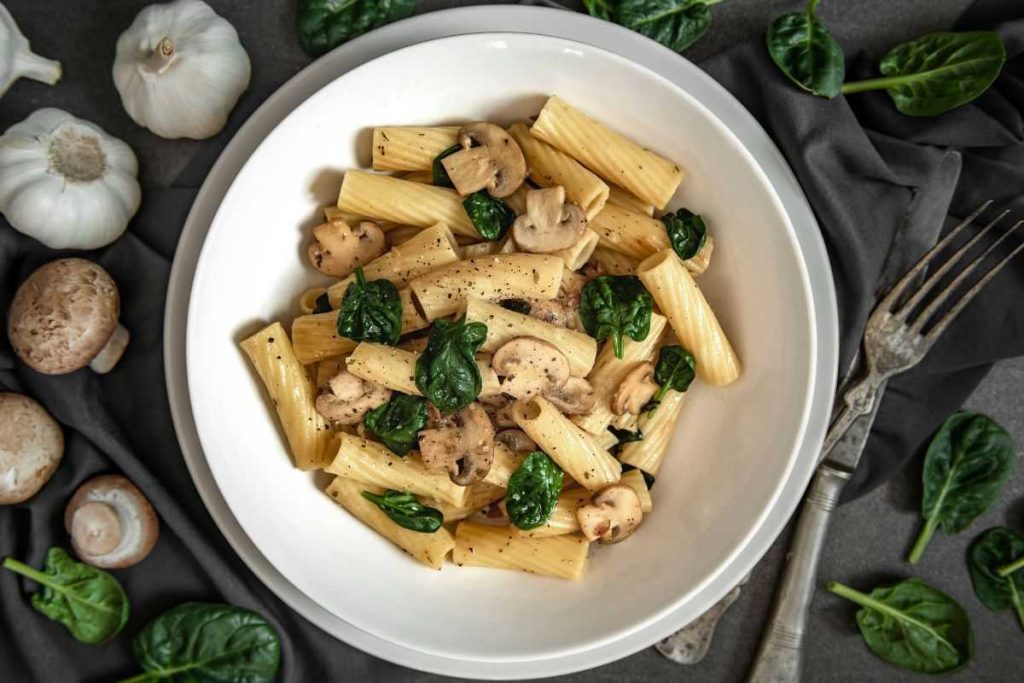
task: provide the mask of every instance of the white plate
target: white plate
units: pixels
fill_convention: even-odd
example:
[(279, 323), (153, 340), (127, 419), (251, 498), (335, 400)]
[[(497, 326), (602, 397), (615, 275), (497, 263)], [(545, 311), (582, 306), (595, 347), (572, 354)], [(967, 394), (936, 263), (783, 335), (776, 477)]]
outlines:
[[(767, 545), (779, 527), (780, 507), (773, 505), (800, 442), (814, 369), (811, 300), (782, 211), (737, 144), (689, 98), (646, 71), (586, 46), (520, 36), (461, 39), (394, 55), (340, 79), (301, 107), (260, 147), (226, 198), (208, 240), (192, 292), (189, 368), (194, 411), (217, 484), (254, 541), (280, 571), (314, 600), (347, 621), (343, 626), (302, 601), (302, 611), (333, 632), (362, 647), (410, 665), (464, 675), (512, 676), (550, 673), (590, 665), (625, 654), (689, 620), (730, 587)], [(289, 229), (328, 197), (309, 197), (315, 171), (350, 164), (354, 131), (373, 124), (507, 113), (510, 98), (526, 113), (532, 103), (520, 96), (553, 90), (683, 161), (690, 171), (685, 200), (723, 226), (756, 224), (761, 231), (715, 232), (723, 249), (708, 287), (749, 366), (746, 380), (724, 392), (696, 391), (686, 416), (693, 428), (683, 444), (696, 452), (668, 461), (657, 490), (659, 509), (636, 539), (596, 558), (590, 574), (579, 586), (505, 573), (450, 568), (437, 575), (421, 570), (353, 522), (315, 491), (308, 477), (288, 469), (276, 433), (233, 341), (247, 321), (286, 311), (303, 275), (297, 259), (299, 232)], [(281, 110), (280, 92), (254, 118), (225, 154), (197, 202), (180, 254), (194, 250), (194, 234), (238, 158), (235, 143), (247, 136), (249, 146)], [(168, 379), (177, 422), (194, 476), (200, 462), (182, 406), (174, 337), (168, 341)], [(619, 102), (603, 105), (592, 94), (596, 68), (602, 86), (626, 99), (664, 103), (661, 125), (655, 112), (639, 119)], [(441, 72), (463, 87), (490, 60), (486, 74), (510, 68), (500, 89), (476, 88), (471, 96), (429, 78)], [(727, 428), (724, 411), (752, 407), (776, 428), (749, 433)], [(227, 535), (270, 584), (296, 604), (294, 589), (268, 574), (264, 562), (231, 526)], [(829, 368), (834, 367), (834, 319), (819, 323), (829, 350)], [(508, 16), (543, 15), (549, 26), (572, 15), (519, 9)], [(811, 242), (816, 284), (832, 284), (822, 277), (823, 251)], [(805, 482), (814, 452), (801, 456), (795, 491)], [(773, 344), (757, 337), (773, 329), (787, 329), (790, 338)], [(180, 292), (168, 299), (169, 335), (181, 304)], [(393, 599), (403, 608), (401, 621), (378, 616)], [(395, 83), (406, 79), (402, 97), (382, 104)], [(516, 662), (497, 671), (467, 660)], [(703, 144), (711, 144), (719, 160), (705, 163), (708, 150), (689, 156)], [(225, 315), (224, 301), (246, 301), (238, 313)], [(681, 124), (691, 137), (658, 134)], [(497, 608), (507, 629), (488, 628)], [(172, 292), (180, 291), (181, 262), (176, 262)], [(624, 597), (615, 604), (596, 599), (612, 591)], [(831, 393), (830, 371), (814, 387)], [(771, 385), (773, 401), (750, 401)], [(794, 493), (781, 506), (781, 520), (792, 511)], [(740, 466), (758, 448), (757, 468)], [(696, 87), (707, 89), (707, 78), (694, 71)], [(821, 438), (822, 417), (816, 418), (814, 440)], [(445, 623), (446, 629), (423, 629), (424, 623)], [(215, 491), (200, 483), (208, 504)], [(773, 301), (796, 303), (772, 311)], [(585, 651), (605, 642), (599, 656)], [(220, 504), (212, 512), (225, 524)], [(416, 74), (416, 63), (432, 66)], [(377, 636), (350, 629), (352, 623)], [(717, 498), (699, 491), (718, 490)], [(219, 409), (228, 400), (233, 411)]]

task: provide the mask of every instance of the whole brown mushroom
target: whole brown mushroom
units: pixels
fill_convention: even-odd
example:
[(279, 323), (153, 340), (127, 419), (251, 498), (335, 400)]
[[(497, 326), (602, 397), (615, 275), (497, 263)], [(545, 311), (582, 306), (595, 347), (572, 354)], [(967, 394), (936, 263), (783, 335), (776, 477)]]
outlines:
[(118, 289), (110, 275), (98, 264), (79, 258), (68, 258), (51, 262), (34, 271), (15, 293), (8, 317), (8, 336), (17, 355), (32, 368), (44, 374), (67, 374), (87, 365), (97, 373), (108, 373), (120, 359), (129, 341), (129, 332), (119, 324), (120, 304)]
[(65, 508), (65, 527), (71, 538), (72, 547), (83, 562), (102, 568), (126, 568), (141, 562), (152, 550), (159, 536), (159, 524), (157, 516), (149, 501), (133, 483), (121, 475), (101, 475), (82, 483)]
[(58, 424), (40, 404), (26, 396), (14, 393), (0, 393), (0, 505), (21, 503), (35, 495), (52, 476), (61, 461), (64, 448), (63, 434)]

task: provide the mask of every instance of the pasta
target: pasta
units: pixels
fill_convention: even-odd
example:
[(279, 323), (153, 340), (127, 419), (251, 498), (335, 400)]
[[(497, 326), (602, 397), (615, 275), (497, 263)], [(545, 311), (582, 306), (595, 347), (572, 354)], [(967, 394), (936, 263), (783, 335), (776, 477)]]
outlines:
[(508, 527), (483, 525), (470, 522), (461, 522), (456, 528), (453, 560), (459, 566), (474, 566), (510, 569), (559, 578), (577, 580), (582, 576), (586, 565), (589, 544), (583, 536), (569, 535), (535, 539), (516, 536)]
[(561, 250), (552, 253), (563, 260), (565, 268), (571, 271), (577, 270), (583, 267), (590, 259), (600, 241), (599, 235), (593, 229), (587, 229), (579, 240), (571, 247)]
[(634, 195), (660, 209), (664, 208), (675, 192), (683, 177), (683, 172), (676, 164), (648, 150), (575, 109), (557, 96), (552, 96), (547, 101), (530, 131), (533, 135), (573, 157), (605, 180), (630, 191)]
[(389, 517), (372, 502), (362, 496), (362, 492), (367, 491), (379, 495), (385, 490), (381, 487), (335, 476), (326, 490), (330, 497), (354, 516), (377, 533), (393, 543), (421, 563), (435, 570), (441, 569), (448, 554), (454, 548), (454, 540), (450, 532), (442, 528), (431, 534), (419, 533), (405, 529), (393, 523)]
[(643, 201), (616, 185), (611, 185), (609, 194), (608, 201), (621, 207), (632, 211), (650, 216), (654, 216), (654, 208), (653, 204)]
[(458, 126), (439, 126), (437, 127), (379, 127), (374, 129), (372, 144), (372, 168), (381, 171), (407, 171), (430, 170), (435, 157), (457, 143)]
[[(415, 366), (419, 353), (375, 343), (362, 342), (358, 344), (346, 360), (348, 371), (362, 379), (405, 394), (421, 395), (415, 383)], [(480, 395), (499, 394), (500, 390), (498, 378), (487, 362), (478, 359), (483, 388)]]
[(637, 274), (669, 321), (678, 339), (695, 356), (697, 376), (715, 386), (727, 385), (739, 378), (741, 371), (740, 362), (711, 308), (692, 277), (672, 250), (664, 250), (639, 263)]
[(599, 246), (615, 251), (635, 259), (640, 260), (658, 251), (671, 246), (664, 226), (660, 221), (644, 214), (633, 211), (612, 203), (606, 205), (603, 211), (595, 217), (591, 223), (591, 228), (599, 236)]
[(624, 444), (619, 454), (619, 461), (653, 475), (657, 475), (665, 454), (684, 401), (685, 393), (669, 391), (655, 410), (641, 417), (638, 426), (645, 437), (640, 441)]
[(306, 370), (296, 357), (284, 328), (280, 323), (273, 323), (241, 342), (241, 347), (249, 358), (263, 382), (274, 405), (287, 440), (296, 467), (305, 470), (321, 468), (330, 461), (335, 440), (333, 433), (326, 421), (315, 409), (315, 387)]
[(338, 199), (338, 207), (347, 212), (396, 223), (426, 228), (439, 223), (445, 224), (455, 233), (476, 238), (480, 236), (463, 208), (462, 200), (457, 193), (449, 189), (431, 186), (367, 172), (352, 170), (345, 173)]
[(494, 443), (494, 459), (489, 471), (482, 481), (500, 487), (506, 487), (509, 478), (523, 460), (523, 454), (513, 452), (501, 442)]

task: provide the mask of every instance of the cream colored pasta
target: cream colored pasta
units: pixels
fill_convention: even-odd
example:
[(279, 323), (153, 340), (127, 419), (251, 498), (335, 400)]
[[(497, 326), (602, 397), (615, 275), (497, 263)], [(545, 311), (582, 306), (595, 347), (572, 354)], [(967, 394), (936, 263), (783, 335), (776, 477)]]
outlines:
[(338, 311), (329, 311), (324, 313), (299, 316), (293, 320), (291, 331), (295, 356), (301, 364), (306, 365), (325, 359), (343, 355), (353, 350), (358, 343), (347, 338), (339, 336), (337, 330)]
[(423, 564), (435, 570), (441, 569), (447, 555), (454, 548), (454, 540), (450, 532), (443, 527), (432, 533), (421, 533), (405, 529), (394, 522), (375, 504), (364, 497), (361, 492), (366, 491), (379, 495), (384, 492), (385, 488), (340, 477), (335, 477), (326, 489), (327, 494), (337, 503), (366, 525)]
[(463, 246), (461, 249), (463, 258), (468, 259), (491, 255), (499, 253), (504, 243), (503, 241), (490, 241), (486, 242), (480, 242)]
[(431, 321), (462, 311), (469, 296), (492, 301), (508, 298), (532, 298), (551, 299), (558, 295), (563, 273), (563, 261), (554, 255), (510, 254), (479, 257), (450, 264), (412, 280), (410, 286), (422, 312)]
[(298, 302), (298, 306), (301, 313), (305, 315), (312, 314), (316, 307), (316, 300), (326, 292), (327, 289), (320, 287), (306, 289), (300, 296)]
[(575, 271), (582, 267), (589, 261), (600, 241), (598, 234), (591, 229), (587, 229), (579, 240), (571, 247), (553, 252), (553, 255), (557, 256), (562, 259), (567, 269), (571, 271)]
[(629, 256), (604, 247), (598, 246), (595, 250), (591, 257), (591, 262), (599, 264), (605, 273), (615, 275), (621, 275), (634, 274), (639, 261)]
[(641, 417), (638, 425), (644, 436), (643, 440), (624, 444), (619, 454), (619, 461), (656, 476), (664, 458), (684, 401), (685, 393), (674, 391), (669, 391), (655, 410)]
[(526, 213), (526, 194), (532, 189), (529, 183), (524, 182), (513, 194), (503, 199), (506, 203), (514, 212), (518, 216), (522, 215)]
[(541, 526), (528, 530), (519, 529), (513, 526), (513, 533), (517, 536), (531, 538), (544, 538), (574, 533), (579, 531), (579, 524), (575, 513), (579, 507), (590, 502), (592, 496), (591, 492), (584, 488), (573, 488), (562, 491), (554, 508), (547, 521)]
[(640, 260), (662, 249), (671, 247), (665, 228), (661, 221), (640, 213), (609, 203), (590, 223), (590, 228), (599, 236), (599, 246), (618, 252), (635, 259)]
[(576, 534), (544, 538), (529, 538), (517, 536), (509, 527), (483, 525), (464, 521), (456, 528), (453, 560), (458, 565), (509, 569), (566, 579), (578, 580), (585, 570), (589, 545), (585, 538)]
[(639, 264), (637, 273), (657, 305), (668, 319), (682, 346), (692, 353), (696, 361), (696, 373), (702, 380), (717, 386), (726, 385), (738, 379), (741, 373), (740, 362), (711, 308), (692, 277), (672, 250), (663, 250)]
[(528, 401), (517, 401), (513, 411), (513, 418), (521, 429), (573, 479), (589, 490), (596, 490), (617, 482), (620, 476), (621, 466), (608, 451), (600, 447), (594, 438), (581, 430), (544, 398), (537, 397)]
[(372, 151), (372, 166), (375, 170), (386, 171), (405, 171), (430, 170), (434, 160), (440, 153), (457, 144), (459, 126), (413, 127), (404, 127), (378, 127), (373, 130)]
[[(413, 278), (442, 266), (460, 260), (460, 250), (450, 230), (442, 223), (422, 230), (416, 235), (365, 265), (363, 271), (366, 280), (387, 279), (401, 289)], [(332, 307), (337, 307), (349, 285), (356, 280), (353, 274), (330, 286), (327, 291)]]
[(359, 170), (349, 170), (344, 176), (338, 200), (338, 207), (344, 211), (386, 221), (425, 228), (440, 223), (447, 225), (454, 233), (479, 238), (479, 234), (463, 208), (462, 199), (454, 190), (417, 183)]
[(524, 459), (525, 454), (514, 452), (500, 442), (495, 442), (494, 449), (494, 457), (491, 467), (483, 481), (490, 484), (501, 487), (507, 487), (508, 480)]
[(328, 423), (315, 409), (316, 388), (305, 368), (298, 360), (283, 326), (275, 322), (239, 343), (265, 386), (270, 399), (273, 403), (290, 448), (294, 464), (300, 469), (309, 470), (323, 467), (331, 460), (335, 443), (334, 435)]
[(611, 185), (608, 201), (624, 208), (650, 216), (654, 216), (654, 208), (653, 204), (641, 200), (625, 190), (615, 185)]
[(659, 209), (664, 208), (675, 192), (684, 174), (677, 164), (639, 145), (572, 107), (558, 96), (552, 96), (547, 101), (530, 131), (533, 135), (573, 157), (605, 180), (628, 190), (637, 197)]
[(335, 357), (319, 361), (316, 365), (316, 387), (319, 389), (328, 387), (329, 381), (345, 369), (345, 362), (343, 357)]
[(642, 472), (640, 469), (634, 469), (622, 474), (619, 484), (630, 486), (635, 491), (640, 502), (641, 509), (644, 514), (650, 513), (653, 509), (653, 501)]
[[(362, 379), (402, 393), (413, 395), (421, 395), (415, 383), (415, 365), (420, 353), (374, 343), (364, 342), (358, 345), (346, 359), (348, 371)], [(482, 380), (481, 395), (490, 395), (500, 393), (500, 386), (497, 376), (487, 361), (477, 360)]]
[(565, 190), (567, 202), (576, 204), (582, 208), (589, 219), (601, 211), (610, 194), (608, 185), (572, 157), (532, 136), (527, 126), (521, 123), (516, 123), (507, 131), (518, 144), (526, 159), (530, 177), (538, 186), (545, 187), (562, 186)]
[(386, 488), (408, 492), (447, 503), (457, 507), (465, 507), (469, 489), (453, 483), (445, 472), (434, 472), (426, 470), (416, 453), (411, 453), (403, 457), (395, 455), (383, 445), (351, 434), (338, 433), (339, 445), (336, 456), (325, 468), (329, 473)]
[(635, 341), (627, 336), (623, 340), (623, 358), (616, 358), (611, 340), (605, 343), (588, 378), (595, 391), (595, 405), (590, 413), (573, 417), (573, 421), (584, 430), (592, 434), (603, 434), (615, 417), (611, 409), (611, 404), (616, 391), (623, 380), (638, 364), (652, 359), (667, 322), (666, 318), (656, 313), (652, 313), (648, 336), (643, 341)]
[(442, 513), (445, 523), (458, 521), (466, 518), (475, 513), (485, 506), (497, 501), (504, 497), (505, 491), (503, 487), (493, 485), (483, 482), (479, 482), (468, 487), (465, 504), (461, 506), (456, 506), (422, 496), (418, 498), (422, 504), (438, 509)]
[(705, 272), (709, 266), (714, 247), (714, 239), (708, 234), (704, 244), (698, 252), (690, 258), (683, 261), (683, 264), (690, 273), (695, 277)]
[(517, 337), (530, 336), (544, 340), (556, 346), (569, 361), (571, 375), (585, 377), (593, 367), (597, 352), (597, 342), (589, 335), (552, 324), (531, 316), (518, 313), (480, 299), (469, 298), (466, 308), (466, 322), (481, 322), (488, 327), (487, 337), (480, 350), (486, 352), (494, 352), (509, 341)]
[(407, 181), (430, 185), (433, 185), (433, 175), (431, 171), (420, 170), (422, 171), (411, 171), (403, 173), (399, 176), (402, 179)]
[(358, 225), (361, 221), (373, 221), (390, 237), (390, 232), (398, 227), (398, 224), (394, 222), (375, 219), (350, 213), (343, 211), (336, 206), (328, 206), (323, 209), (326, 223), (338, 220), (342, 221), (353, 227)]
[(608, 430), (592, 435), (599, 446), (607, 450), (609, 450), (619, 442), (618, 438)]

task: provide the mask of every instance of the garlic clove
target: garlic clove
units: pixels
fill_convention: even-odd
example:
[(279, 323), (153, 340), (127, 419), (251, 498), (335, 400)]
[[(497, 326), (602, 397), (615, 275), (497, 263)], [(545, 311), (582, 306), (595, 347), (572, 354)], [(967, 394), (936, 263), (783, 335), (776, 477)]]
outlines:
[(51, 85), (57, 83), (62, 74), (60, 62), (42, 57), (32, 52), (29, 42), (21, 32), (13, 17), (4, 6), (0, 3), (0, 98), (20, 78), (24, 77)]

